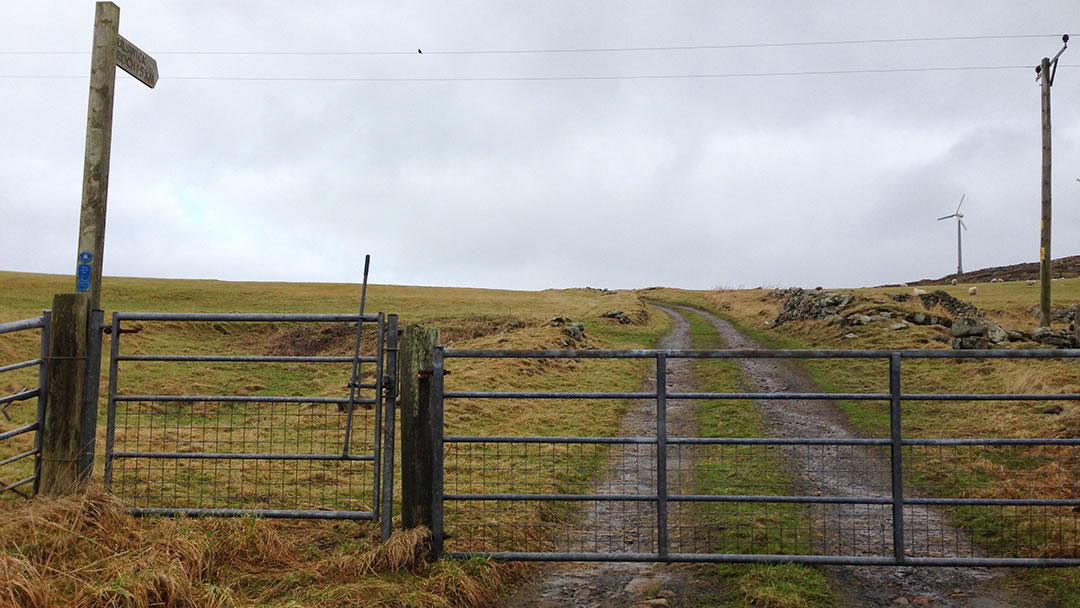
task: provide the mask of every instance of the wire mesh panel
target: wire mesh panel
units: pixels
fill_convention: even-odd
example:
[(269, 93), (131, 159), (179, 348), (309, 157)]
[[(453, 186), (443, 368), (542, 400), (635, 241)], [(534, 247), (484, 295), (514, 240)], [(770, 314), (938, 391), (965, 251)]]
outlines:
[(888, 459), (883, 457), (881, 441), (862, 440), (858, 443), (767, 443), (763, 440), (697, 439), (672, 439), (668, 457), (669, 500), (675, 501), (668, 520), (672, 553), (706, 554), (710, 553), (733, 554), (887, 556), (892, 555), (892, 531)]
[[(909, 506), (907, 519), (910, 536), (909, 550), (913, 556), (937, 557), (945, 555), (997, 558), (1080, 558), (1080, 440), (982, 440), (975, 439), (941, 443), (922, 442), (904, 447), (907, 502), (925, 500), (936, 504)], [(950, 531), (958, 525), (968, 533), (962, 537)]]
[(699, 501), (675, 501), (671, 507), (669, 533), (672, 554), (696, 556), (720, 555), (729, 556), (749, 558), (762, 555), (779, 556), (830, 556), (868, 558), (889, 558), (892, 554), (891, 504), (791, 502), (703, 500)]
[(611, 555), (620, 554), (657, 554), (655, 526), (639, 526), (638, 521), (656, 521), (656, 505), (645, 501), (624, 501), (577, 500), (573, 501), (515, 499), (511, 500), (480, 500), (454, 501), (448, 504), (445, 512), (447, 537), (445, 547), (448, 552), (492, 552)]
[(656, 444), (615, 438), (453, 438), (444, 446), (445, 496), (451, 503), (443, 515), (449, 551), (549, 552), (572, 553), (656, 553), (656, 507), (651, 498), (656, 492)]
[[(105, 475), (106, 487), (128, 504), (134, 514), (259, 515), (265, 516), (348, 519), (375, 519), (379, 511), (383, 362), (383, 315), (182, 315), (120, 313), (114, 314)], [(223, 344), (200, 344), (205, 350), (197, 354), (142, 354), (143, 344), (136, 345), (134, 354), (123, 354), (119, 346), (123, 320), (189, 321), (193, 318), (232, 338)], [(274, 332), (265, 327), (253, 332), (228, 329), (220, 322), (289, 324), (287, 330)], [(270, 354), (220, 354), (228, 345), (250, 348), (256, 343)], [(374, 353), (360, 355), (363, 330), (357, 322), (375, 325), (369, 347)], [(309, 385), (317, 395), (248, 394), (294, 389)], [(328, 331), (303, 329), (298, 323), (334, 324), (339, 328)], [(278, 350), (282, 339), (308, 350), (298, 354)], [(219, 394), (184, 394), (189, 386)], [(120, 364), (133, 388), (120, 383)], [(171, 374), (160, 367), (180, 367)], [(234, 386), (233, 394), (222, 394)]]
[(372, 477), (374, 469), (374, 412), (370, 405), (359, 405), (354, 413), (349, 457), (343, 458), (346, 414), (334, 403), (236, 401), (117, 401), (115, 411), (112, 476), (112, 492), (136, 508), (227, 509), (373, 511)]

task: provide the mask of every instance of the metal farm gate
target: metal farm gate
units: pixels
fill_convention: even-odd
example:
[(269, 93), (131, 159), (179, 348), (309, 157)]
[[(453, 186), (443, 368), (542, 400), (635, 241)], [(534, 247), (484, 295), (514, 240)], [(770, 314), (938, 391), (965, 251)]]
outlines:
[[(397, 315), (374, 314), (250, 314), (117, 312), (112, 315), (104, 487), (127, 503), (134, 514), (235, 516), (249, 514), (267, 517), (374, 520), (391, 510), (397, 341)], [(207, 328), (220, 337), (203, 352), (164, 353), (154, 347), (171, 334), (208, 335)], [(124, 351), (122, 334), (144, 331), (132, 352)], [(297, 387), (311, 386), (310, 394), (279, 394)], [(224, 355), (229, 349), (262, 354)], [(374, 328), (374, 337), (364, 333), (365, 328)], [(341, 354), (324, 354), (328, 347)]]
[[(49, 357), (49, 339), (51, 324), (51, 311), (45, 310), (41, 316), (35, 318), (0, 324), (0, 336), (39, 330), (39, 335), (28, 341), (28, 346), (33, 347), (38, 356), (32, 359), (0, 365), (0, 374), (13, 373), (19, 370), (28, 370), (20, 373), (28, 377), (30, 369), (35, 368), (33, 376), (37, 386), (31, 389), (29, 383), (22, 389), (11, 394), (0, 397), (0, 413), (3, 417), (2, 423), (6, 428), (0, 431), (0, 445), (5, 456), (0, 461), (0, 497), (7, 492), (27, 498), (37, 493), (40, 476), (43, 431), (47, 398), (47, 372)], [(18, 402), (36, 398), (36, 406), (33, 411), (9, 412), (9, 406)], [(15, 479), (9, 478), (8, 474), (15, 474)]]
[[(944, 402), (967, 401), (973, 416), (990, 416), (994, 402), (1077, 401), (1078, 394), (915, 394), (902, 391), (901, 362), (932, 359), (1039, 359), (1080, 357), (1080, 350), (945, 351), (941, 350), (752, 351), (608, 350), (512, 351), (435, 349), (432, 382), (432, 408), (434, 449), (433, 552), (447, 557), (491, 556), (514, 560), (710, 562), (794, 562), (867, 565), (976, 566), (1076, 566), (1080, 558), (1080, 438), (924, 438), (904, 437), (902, 407), (944, 407)], [(888, 364), (888, 392), (870, 393), (726, 392), (672, 392), (667, 385), (668, 366), (676, 359), (875, 359)], [(749, 400), (781, 410), (796, 400), (841, 400), (866, 403), (888, 422), (888, 436), (865, 438), (814, 435), (812, 427), (793, 437), (701, 437), (669, 432), (668, 410), (702, 400)], [(656, 389), (640, 392), (446, 391), (443, 376), (446, 360), (494, 359), (540, 360), (644, 358), (656, 361)], [(475, 413), (477, 400), (514, 400), (517, 408), (541, 408), (551, 399), (581, 400), (580, 408), (601, 399), (627, 400), (650, 426), (640, 436), (613, 436), (615, 429), (600, 430), (594, 437), (465, 436), (445, 433), (443, 408)]]

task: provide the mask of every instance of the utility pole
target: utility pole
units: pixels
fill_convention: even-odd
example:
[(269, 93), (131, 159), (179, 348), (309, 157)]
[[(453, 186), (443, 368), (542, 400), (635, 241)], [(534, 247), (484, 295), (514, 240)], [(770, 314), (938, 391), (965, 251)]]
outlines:
[(1040, 257), (1040, 325), (1049, 328), (1051, 320), (1050, 292), (1051, 288), (1051, 90), (1058, 63), (1058, 59), (1067, 47), (1069, 37), (1066, 33), (1062, 38), (1064, 45), (1053, 59), (1043, 58), (1040, 65), (1036, 68), (1037, 80), (1041, 80), (1042, 136), (1042, 191)]

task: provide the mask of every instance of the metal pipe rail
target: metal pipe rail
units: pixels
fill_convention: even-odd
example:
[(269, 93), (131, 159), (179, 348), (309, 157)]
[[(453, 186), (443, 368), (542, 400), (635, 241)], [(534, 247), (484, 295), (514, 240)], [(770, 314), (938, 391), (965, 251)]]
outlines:
[(15, 402), (30, 399), (38, 396), (42, 393), (39, 387), (34, 389), (25, 390), (14, 394), (3, 397), (0, 397), (0, 405), (4, 405)]
[(0, 335), (20, 331), (32, 329), (39, 329), (45, 327), (46, 323), (46, 315), (44, 314), (38, 317), (10, 322), (0, 323)]
[(334, 314), (249, 313), (175, 313), (153, 312), (114, 312), (113, 316), (114, 320), (127, 321), (182, 321), (205, 322), (346, 322), (353, 323), (361, 321), (366, 322), (378, 322), (381, 314), (358, 314), (354, 313)]
[(377, 515), (372, 511), (315, 510), (305, 509), (255, 509), (233, 508), (157, 508), (135, 507), (126, 509), (129, 514), (139, 517), (151, 516), (190, 517), (242, 517), (256, 515), (263, 518), (278, 519), (309, 519), (332, 520), (348, 520), (359, 521), (376, 519)]
[(1080, 358), (1080, 349), (1046, 349), (1004, 350), (984, 349), (938, 350), (905, 349), (889, 351), (866, 349), (833, 350), (821, 349), (768, 350), (756, 349), (724, 349), (712, 350), (690, 349), (597, 349), (575, 350), (501, 350), (445, 349), (444, 358), (470, 358), (475, 359), (492, 358), (529, 359), (652, 359), (662, 354), (668, 358), (709, 359), (714, 358), (743, 359), (888, 359), (895, 353), (903, 359), (1032, 359)]
[[(267, 363), (353, 363), (354, 357), (348, 356), (257, 356), (215, 355), (119, 355), (118, 361), (131, 361), (182, 362), (244, 362)], [(376, 357), (358, 357), (359, 361), (365, 363), (376, 363)]]
[(0, 373), (31, 367), (36, 365), (40, 365), (43, 361), (42, 359), (38, 358), (8, 365), (0, 366)]
[[(196, 402), (247, 403), (294, 403), (317, 404), (337, 404), (342, 405), (351, 403), (349, 398), (322, 397), (284, 396), (216, 395), (117, 395), (112, 399), (116, 402), (145, 402), (149, 401), (187, 403)], [(354, 405), (372, 405), (378, 402), (373, 398), (356, 398), (351, 400)]]
[(41, 427), (40, 423), (34, 422), (32, 424), (10, 430), (0, 434), (0, 440), (3, 440), (18, 436), (29, 432), (38, 431)]
[[(905, 506), (1011, 507), (1080, 508), (1080, 499), (1019, 497), (1001, 498), (912, 496), (904, 492), (904, 450), (919, 447), (1080, 447), (1080, 438), (905, 438), (902, 434), (902, 403), (912, 402), (1078, 401), (1080, 394), (1004, 394), (904, 393), (901, 388), (901, 364), (903, 359), (1080, 359), (1080, 349), (998, 350), (895, 350), (801, 350), (779, 351), (753, 350), (476, 350), (435, 348), (432, 399), (434, 455), (433, 524), (433, 554), (454, 557), (484, 556), (523, 561), (657, 561), (806, 563), (866, 565), (980, 566), (1080, 566), (1080, 557), (1068, 558), (953, 556), (924, 557), (907, 555), (910, 541), (905, 538)], [(890, 507), (891, 555), (807, 555), (679, 553), (671, 550), (668, 534), (668, 503), (789, 503), (815, 505), (865, 505)], [(835, 496), (671, 493), (668, 483), (668, 448), (683, 446), (783, 446), (822, 449), (864, 446), (888, 449), (889, 479), (883, 495)], [(627, 552), (444, 551), (445, 502), (614, 502), (653, 503), (656, 512), (653, 533), (657, 551)], [(445, 492), (446, 446), (466, 446), (470, 444), (517, 445), (652, 446), (654, 462), (647, 469), (656, 485), (656, 491), (639, 493)], [(668, 437), (666, 431), (666, 406), (670, 400), (821, 400), (884, 401), (889, 403), (889, 438), (733, 438)], [(656, 404), (656, 437), (533, 437), (445, 435), (444, 428), (444, 402), (448, 399), (587, 400), (602, 399), (653, 400)], [(668, 392), (666, 384), (667, 359), (876, 359), (889, 361), (889, 391), (874, 393), (826, 392)], [(480, 391), (446, 391), (443, 376), (447, 359), (653, 359), (657, 361), (656, 390), (624, 392)], [(515, 469), (511, 466), (504, 483), (513, 483)]]

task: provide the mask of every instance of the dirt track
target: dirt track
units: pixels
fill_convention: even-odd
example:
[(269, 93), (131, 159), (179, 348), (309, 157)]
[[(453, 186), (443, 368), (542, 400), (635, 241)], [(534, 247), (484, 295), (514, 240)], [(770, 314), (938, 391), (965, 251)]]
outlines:
[[(715, 588), (716, 582), (699, 579), (698, 570), (688, 566), (633, 563), (550, 564), (500, 606), (553, 608), (557, 606), (590, 607), (649, 605), (670, 606), (701, 605), (698, 599)], [(853, 606), (919, 605), (986, 608), (1043, 606), (1031, 598), (1020, 600), (998, 587), (990, 570), (974, 568), (825, 567), (834, 589)], [(806, 451), (790, 462), (800, 493), (859, 496), (888, 496), (888, 461), (871, 452), (858, 454), (859, 467), (850, 466), (852, 452), (832, 448)], [(830, 552), (840, 550), (851, 554), (880, 554), (883, 547), (891, 552), (891, 529), (887, 512), (871, 507), (840, 505), (814, 512), (827, 521), (819, 549)], [(768, 435), (778, 437), (854, 437), (832, 402), (761, 400)], [(909, 531), (907, 542), (921, 546), (925, 553), (946, 556), (970, 546), (962, 532), (949, 525), (934, 511), (925, 509), (908, 514), (921, 524)], [(784, 360), (746, 359), (739, 363), (760, 391), (813, 392), (819, 390), (807, 375)], [(675, 328), (660, 342), (660, 349), (690, 349), (689, 325), (682, 313), (695, 312), (706, 317), (731, 348), (764, 348), (724, 321), (701, 311), (658, 307), (675, 319)], [(651, 511), (622, 511), (604, 509), (584, 514), (586, 528), (645, 531), (656, 525)], [(651, 400), (634, 404), (622, 420), (620, 436), (647, 436), (655, 433), (655, 412)], [(669, 433), (673, 436), (695, 436), (694, 403), (670, 400), (668, 404)], [(691, 392), (697, 390), (690, 360), (669, 360), (668, 390)], [(628, 472), (617, 467), (593, 487), (596, 493), (616, 493), (609, 488), (626, 487)], [(639, 480), (640, 493), (655, 491), (650, 480)], [(589, 526), (589, 518), (602, 519), (603, 526)], [(614, 537), (612, 550), (622, 547)], [(637, 536), (652, 536), (641, 531)]]
[[(554, 563), (541, 568), (536, 576), (499, 605), (506, 608), (532, 607), (539, 608), (571, 607), (576, 608), (625, 607), (651, 600), (653, 606), (701, 605), (692, 600), (709, 592), (711, 582), (697, 579), (695, 569), (686, 565), (612, 562)], [(608, 547), (599, 547), (613, 552), (629, 550), (621, 532), (632, 531), (635, 544), (629, 547), (632, 551), (648, 551), (656, 523), (654, 511), (633, 509), (622, 510), (614, 508), (614, 503), (605, 503), (595, 511), (583, 513), (584, 523), (580, 529), (591, 536), (596, 529), (616, 531), (604, 537)], [(618, 436), (655, 436), (655, 402), (641, 401), (631, 404), (620, 425)], [(639, 475), (637, 468), (620, 465), (632, 459), (612, 458), (615, 465), (590, 491), (599, 494), (623, 492), (627, 486), (627, 476)], [(692, 402), (670, 400), (668, 404), (667, 422), (669, 433), (685, 435), (696, 425)], [(692, 367), (689, 360), (673, 360), (668, 363), (667, 384), (670, 391), (695, 391)], [(672, 331), (660, 341), (659, 347), (666, 349), (690, 348), (689, 324), (683, 316), (668, 308), (660, 308), (674, 319), (675, 325)], [(653, 479), (635, 481), (640, 493), (656, 492)], [(655, 390), (655, 378), (650, 378), (643, 390)]]

